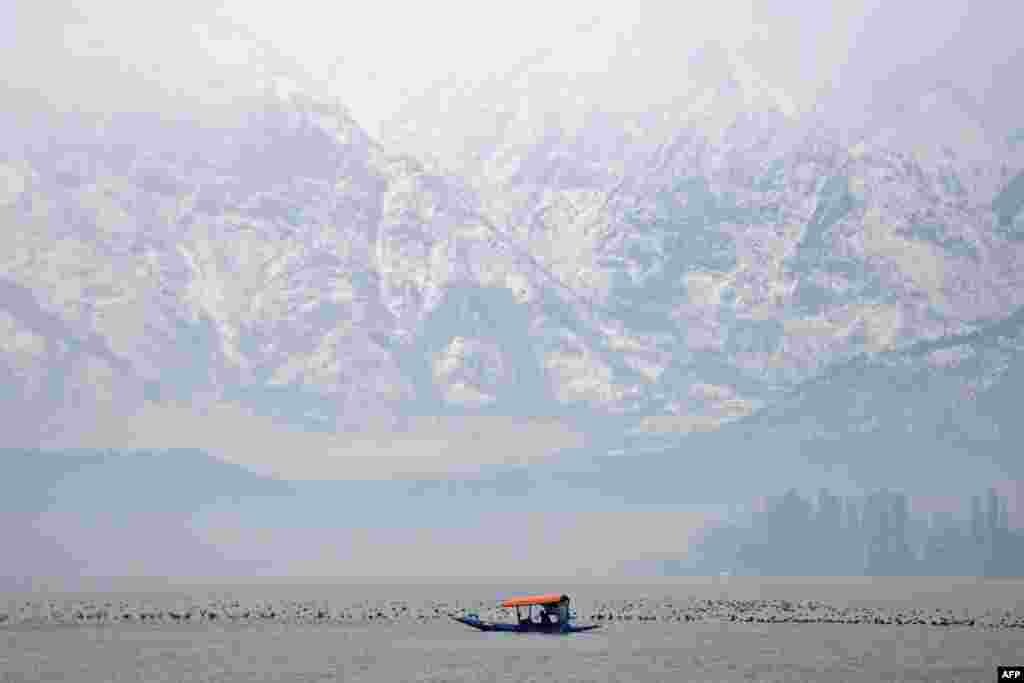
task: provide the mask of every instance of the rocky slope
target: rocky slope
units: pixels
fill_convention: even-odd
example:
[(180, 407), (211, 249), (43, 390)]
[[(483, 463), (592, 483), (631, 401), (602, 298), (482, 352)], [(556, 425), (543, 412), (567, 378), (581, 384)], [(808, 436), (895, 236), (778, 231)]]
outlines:
[[(967, 368), (973, 398), (985, 399), (1011, 367), (955, 365), (959, 338), (1024, 306), (1024, 143), (981, 122), (969, 97), (944, 82), (909, 93), (901, 110), (878, 117), (854, 145), (827, 127), (827, 116), (800, 111), (730, 52), (710, 45), (691, 56), (688, 85), (646, 110), (604, 109), (586, 99), (600, 84), (563, 83), (555, 72), (524, 66), (522, 93), (500, 81), (466, 90), (443, 140), (438, 154), (407, 155), (399, 137), (389, 147), (367, 137), (340, 104), (277, 84), (243, 102), (241, 122), (217, 129), (143, 113), (67, 114), (4, 114), (0, 174), (0, 215), (7, 238), (0, 248), (0, 389), (7, 445), (189, 445), (239, 449), (223, 432), (249, 431), (258, 418), (330, 439), (369, 433), (359, 452), (393, 448), (393, 440), (457, 442), (470, 453), (528, 419), (539, 450), (577, 445), (600, 429), (669, 436), (712, 430), (779, 405), (785, 392), (858, 362), (883, 363), (931, 343), (936, 349), (913, 363), (935, 381), (952, 381), (950, 367)], [(433, 123), (429, 101), (411, 107), (405, 122)], [(829, 396), (848, 393), (839, 380), (824, 385)], [(338, 441), (308, 442), (308, 448), (332, 449)]]

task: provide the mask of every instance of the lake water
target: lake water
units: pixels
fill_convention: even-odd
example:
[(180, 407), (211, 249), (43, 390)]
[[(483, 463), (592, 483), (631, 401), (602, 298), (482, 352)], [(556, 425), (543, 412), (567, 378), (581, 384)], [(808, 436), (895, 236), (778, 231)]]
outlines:
[[(410, 617), (374, 622), (283, 623), (272, 619), (254, 622), (61, 624), (39, 618), (0, 626), (0, 681), (33, 681), (499, 681), (993, 681), (996, 666), (1024, 664), (1024, 629), (859, 624), (733, 623), (719, 620), (688, 623), (613, 621), (596, 632), (564, 636), (479, 633), (442, 617), (419, 621)], [(632, 585), (559, 580), (555, 583), (511, 585), (458, 584), (408, 585), (278, 584), (270, 585), (147, 585), (143, 582), (120, 582), (121, 590), (92, 590), (78, 593), (24, 592), (3, 594), (0, 605), (9, 614), (43, 604), (66, 611), (76, 605), (131, 605), (130, 609), (162, 610), (221, 602), (243, 607), (309, 603), (341, 610), (353, 605), (387, 604), (423, 614), (485, 604), (519, 592), (563, 590), (572, 594), (581, 623), (614, 605), (621, 615), (628, 605), (648, 605), (650, 611), (707, 600), (767, 600), (818, 601), (837, 606), (886, 611), (939, 609), (975, 615), (998, 609), (1024, 615), (1024, 582), (965, 579), (715, 579), (667, 579)]]

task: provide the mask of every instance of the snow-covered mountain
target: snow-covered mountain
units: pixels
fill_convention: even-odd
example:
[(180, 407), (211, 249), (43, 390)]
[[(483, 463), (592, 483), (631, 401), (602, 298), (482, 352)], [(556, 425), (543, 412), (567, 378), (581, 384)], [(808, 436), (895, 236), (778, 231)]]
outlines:
[[(578, 446), (614, 431), (673, 437), (718, 428), (776, 406), (782, 395), (856, 358), (870, 359), (994, 323), (1024, 306), (1024, 143), (991, 129), (977, 101), (945, 82), (909, 94), (901, 107), (875, 113), (854, 137), (829, 125), (828, 110), (797, 102), (728, 48), (710, 43), (685, 55), (656, 83), (603, 95), (654, 55), (624, 48), (607, 56), (604, 71), (567, 77), (559, 62), (574, 51), (540, 53), (513, 72), (483, 82), (443, 84), (408, 104), (377, 141), (365, 133), (344, 106), (302, 85), (263, 75), (261, 90), (231, 100), (232, 121), (212, 128), (200, 120), (131, 111), (54, 113), (13, 87), (4, 95), (25, 105), (1, 115), (0, 216), (7, 237), (0, 249), (0, 394), (8, 445), (206, 447), (224, 457), (292, 476), (353, 476), (360, 456), (407, 454), (399, 468), (430, 472), (421, 451), (464, 466)], [(354, 456), (348, 460), (303, 460), (310, 453)]]

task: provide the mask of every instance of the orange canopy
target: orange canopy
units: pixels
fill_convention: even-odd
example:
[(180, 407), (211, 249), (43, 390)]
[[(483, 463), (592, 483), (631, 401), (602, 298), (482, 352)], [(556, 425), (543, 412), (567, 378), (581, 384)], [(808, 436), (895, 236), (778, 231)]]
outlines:
[(558, 594), (544, 594), (540, 595), (513, 598), (503, 601), (502, 606), (507, 608), (523, 606), (556, 604), (564, 600), (569, 601), (568, 595)]

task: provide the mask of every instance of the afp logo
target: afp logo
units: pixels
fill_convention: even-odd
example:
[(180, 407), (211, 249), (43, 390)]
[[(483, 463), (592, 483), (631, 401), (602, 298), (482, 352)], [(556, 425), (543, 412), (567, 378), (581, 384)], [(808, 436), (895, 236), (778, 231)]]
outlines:
[(997, 683), (1004, 683), (1008, 681), (1019, 683), (1024, 683), (1024, 666), (1009, 666), (1005, 667), (1001, 666), (997, 668)]

